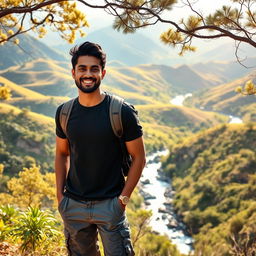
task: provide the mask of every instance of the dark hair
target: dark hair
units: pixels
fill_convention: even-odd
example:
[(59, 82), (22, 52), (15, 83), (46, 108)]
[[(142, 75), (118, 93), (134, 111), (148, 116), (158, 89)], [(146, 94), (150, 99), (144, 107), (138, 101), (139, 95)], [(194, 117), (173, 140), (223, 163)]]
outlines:
[(106, 55), (103, 51), (100, 45), (98, 45), (98, 44), (86, 41), (83, 44), (74, 46), (75, 47), (71, 48), (70, 52), (69, 52), (72, 57), (71, 60), (71, 62), (74, 70), (80, 56), (93, 56), (99, 59), (100, 59), (100, 63), (102, 67), (102, 70), (104, 70), (106, 62)]

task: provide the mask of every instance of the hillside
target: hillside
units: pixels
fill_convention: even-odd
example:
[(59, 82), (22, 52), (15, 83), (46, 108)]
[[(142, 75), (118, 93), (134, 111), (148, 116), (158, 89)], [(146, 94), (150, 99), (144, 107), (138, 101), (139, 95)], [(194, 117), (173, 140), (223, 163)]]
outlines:
[(252, 72), (255, 67), (254, 65), (256, 58), (251, 58), (246, 61), (250, 61), (248, 64), (248, 68), (244, 67), (236, 61), (224, 61), (214, 60), (205, 62), (201, 62), (191, 65), (191, 69), (195, 71), (198, 74), (204, 79), (207, 80), (212, 81), (212, 83), (216, 85), (230, 82), (234, 80), (242, 77)]
[(1, 55), (0, 64), (0, 70), (10, 67), (23, 64), (34, 60), (40, 58), (49, 59), (59, 61), (65, 61), (66, 57), (63, 54), (59, 53), (52, 48), (41, 42), (37, 39), (27, 34), (23, 34), (16, 37), (19, 39), (19, 46), (12, 43), (8, 43), (1, 45), (0, 50), (0, 57)]
[[(102, 82), (110, 88), (111, 88), (133, 93), (141, 96), (152, 97), (158, 101), (168, 103), (171, 97), (178, 94), (188, 92), (193, 92), (205, 88), (209, 88), (212, 84), (206, 80), (203, 79), (187, 66), (182, 66), (177, 68), (161, 65), (140, 65), (138, 66), (130, 67), (118, 66), (120, 67), (107, 66), (107, 74)], [(77, 90), (70, 72), (71, 66), (66, 62), (52, 61), (43, 59), (39, 59), (20, 66), (14, 66), (4, 70), (0, 71), (0, 75), (23, 87), (45, 95), (54, 96), (64, 96), (73, 97), (77, 94)]]
[(162, 103), (168, 103), (171, 97), (178, 94), (182, 94), (188, 92), (194, 92), (204, 88), (208, 88), (212, 86), (211, 82), (203, 79), (187, 66), (182, 66), (175, 68), (169, 66), (163, 65), (154, 65), (150, 64), (148, 65), (140, 65), (132, 67), (113, 67), (111, 66), (107, 68), (107, 74), (104, 79), (103, 83), (125, 91), (136, 93), (140, 95), (149, 96)]
[(40, 165), (44, 171), (52, 171), (53, 167), (54, 145), (55, 140), (54, 131), (54, 120), (46, 116), (31, 112), (25, 109), (20, 109), (5, 103), (0, 103), (0, 112), (1, 116), (0, 125), (0, 163), (4, 164), (5, 168), (5, 175), (10, 175), (12, 176), (18, 172), (24, 167), (29, 166), (33, 163)]
[(181, 216), (188, 227), (189, 232), (194, 235), (195, 241), (195, 255), (210, 255), (239, 255), (237, 254), (231, 254), (232, 242), (231, 235), (236, 236), (238, 246), (243, 247), (247, 242), (248, 248), (254, 248), (253, 241), (255, 242), (255, 229), (256, 225), (255, 221), (256, 211), (255, 197), (256, 193), (256, 155), (255, 151), (256, 145), (256, 141), (252, 139), (256, 136), (256, 126), (250, 125), (236, 125), (222, 125), (208, 130), (186, 139), (181, 143), (171, 146), (169, 156), (164, 160), (162, 173), (173, 178), (172, 185), (176, 191), (175, 195), (174, 204), (177, 214)]
[(214, 126), (218, 124), (227, 122), (228, 118), (222, 115), (213, 112), (209, 112), (198, 110), (198, 109), (175, 106), (169, 104), (164, 105), (143, 105), (137, 106), (138, 112), (139, 110), (141, 120), (146, 123), (164, 125), (170, 127), (182, 128), (191, 130), (189, 132), (195, 132), (201, 129), (208, 128)]
[(244, 121), (256, 121), (254, 114), (255, 113), (254, 108), (250, 105), (255, 103), (255, 96), (244, 96), (239, 94), (234, 91), (239, 86), (244, 86), (248, 80), (252, 80), (255, 84), (256, 80), (255, 72), (252, 73), (241, 78), (233, 81), (229, 83), (220, 85), (209, 90), (196, 93), (185, 101), (185, 105), (189, 106), (193, 106), (199, 108), (203, 108), (207, 110), (215, 111), (230, 114), (236, 116), (242, 117)]
[(18, 85), (5, 78), (0, 76), (0, 85), (4, 85), (11, 89), (11, 91), (12, 97), (6, 101), (6, 103), (19, 108), (25, 108), (29, 109), (33, 112), (39, 113), (47, 116), (54, 117), (56, 110), (57, 106), (66, 101), (70, 98), (66, 97), (52, 96), (46, 96), (40, 93), (38, 93), (32, 90), (25, 88), (20, 85)]
[(68, 66), (68, 62), (62, 62), (44, 59), (37, 59), (25, 64), (18, 66), (14, 66), (4, 70), (0, 71), (0, 75), (23, 87), (45, 95), (56, 96), (66, 96), (73, 97), (76, 93), (76, 87), (74, 86), (73, 79), (70, 73), (70, 67)]

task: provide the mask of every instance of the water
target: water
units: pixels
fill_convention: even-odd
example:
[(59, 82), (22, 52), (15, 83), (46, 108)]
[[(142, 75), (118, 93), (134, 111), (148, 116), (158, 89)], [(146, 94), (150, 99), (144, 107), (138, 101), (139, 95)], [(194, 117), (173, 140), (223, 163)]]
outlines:
[[(154, 198), (144, 200), (148, 204), (146, 207), (147, 209), (152, 211), (152, 216), (150, 224), (153, 230), (157, 231), (161, 234), (165, 234), (171, 239), (173, 244), (175, 244), (181, 253), (187, 254), (193, 250), (191, 246), (193, 242), (192, 238), (184, 234), (182, 227), (184, 227), (182, 223), (178, 223), (176, 219), (175, 214), (172, 207), (172, 198), (164, 195), (167, 189), (171, 191), (170, 194), (173, 195), (174, 191), (172, 191), (170, 182), (157, 179), (158, 175), (157, 171), (161, 166), (160, 160), (159, 162), (152, 162), (145, 167), (141, 180), (143, 184), (142, 189), (143, 194), (147, 193), (147, 196), (152, 195)], [(193, 94), (189, 93), (184, 95), (179, 95), (174, 98), (170, 101), (173, 105), (182, 106), (185, 99)], [(240, 118), (229, 115), (229, 123), (244, 123)], [(152, 161), (155, 157), (169, 153), (167, 151), (163, 151), (154, 154), (148, 157), (147, 162)], [(168, 213), (159, 212), (159, 209), (165, 210), (168, 209)], [(172, 227), (170, 228), (169, 229), (167, 225), (171, 223)], [(168, 201), (168, 205), (164, 204)], [(199, 108), (203, 110), (203, 107)], [(177, 225), (177, 228), (173, 227)]]
[(181, 106), (183, 106), (183, 103), (185, 99), (192, 96), (192, 94), (190, 93), (188, 93), (184, 95), (179, 95), (170, 100), (170, 103), (174, 105)]
[[(165, 181), (161, 181), (157, 179), (158, 173), (157, 171), (161, 165), (160, 161), (156, 163), (149, 163), (145, 168), (141, 179), (142, 183), (146, 183), (146, 179), (151, 183), (142, 185), (143, 187), (143, 194), (146, 193), (155, 197), (151, 199), (146, 199), (145, 202), (150, 204), (145, 208), (152, 211), (152, 216), (150, 224), (153, 230), (157, 231), (161, 234), (166, 234), (172, 241), (172, 243), (176, 245), (180, 252), (187, 254), (191, 251), (192, 238), (185, 235), (181, 227), (185, 226), (181, 223), (177, 223), (173, 209), (171, 203), (172, 199), (164, 195), (167, 188), (171, 189), (170, 182)], [(149, 157), (147, 162), (154, 159), (156, 156), (166, 154), (167, 150), (163, 152), (159, 152)], [(173, 224), (178, 225), (178, 228), (168, 228), (167, 226), (169, 222)], [(159, 208), (164, 210), (168, 209), (168, 213), (159, 212)], [(169, 202), (168, 206), (163, 204)], [(174, 193), (174, 191), (171, 192)]]
[(242, 119), (238, 118), (240, 117), (235, 117), (231, 115), (229, 115), (229, 119), (230, 117), (229, 122), (230, 123), (243, 123)]

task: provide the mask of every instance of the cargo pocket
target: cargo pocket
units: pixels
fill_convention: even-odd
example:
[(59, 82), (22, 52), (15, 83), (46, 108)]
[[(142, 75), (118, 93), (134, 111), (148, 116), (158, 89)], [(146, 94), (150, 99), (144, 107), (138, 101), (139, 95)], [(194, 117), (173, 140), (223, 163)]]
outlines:
[(125, 255), (129, 256), (133, 256), (135, 255), (131, 242), (130, 236), (130, 232), (128, 228), (124, 228), (120, 230), (120, 233), (123, 240), (123, 245), (125, 249), (125, 253), (126, 253)]

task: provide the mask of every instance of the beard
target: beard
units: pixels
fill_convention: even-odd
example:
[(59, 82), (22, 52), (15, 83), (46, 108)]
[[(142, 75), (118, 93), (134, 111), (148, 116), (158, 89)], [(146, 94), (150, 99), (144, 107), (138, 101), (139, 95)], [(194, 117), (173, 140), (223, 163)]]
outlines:
[(95, 78), (91, 78), (89, 79), (93, 80), (94, 84), (92, 87), (88, 87), (88, 88), (83, 86), (82, 83), (83, 78), (80, 78), (79, 81), (75, 80), (75, 83), (78, 89), (80, 89), (82, 92), (87, 93), (91, 93), (97, 90), (99, 87), (101, 83), (101, 80), (97, 81)]

